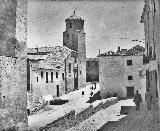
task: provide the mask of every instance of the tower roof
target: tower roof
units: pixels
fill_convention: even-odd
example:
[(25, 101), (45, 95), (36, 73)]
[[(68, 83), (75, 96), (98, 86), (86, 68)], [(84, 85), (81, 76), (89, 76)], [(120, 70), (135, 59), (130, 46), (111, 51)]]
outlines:
[(73, 13), (69, 18), (66, 19), (83, 19), (75, 13), (75, 9)]

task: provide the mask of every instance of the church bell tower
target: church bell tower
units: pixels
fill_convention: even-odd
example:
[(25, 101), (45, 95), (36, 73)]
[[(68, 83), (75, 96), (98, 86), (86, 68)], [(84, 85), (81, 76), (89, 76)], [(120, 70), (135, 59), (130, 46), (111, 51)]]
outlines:
[(78, 88), (85, 87), (86, 83), (86, 49), (85, 40), (84, 25), (84, 21), (81, 17), (77, 15), (75, 11), (74, 11), (72, 15), (68, 18), (65, 20), (66, 24), (66, 29), (63, 33), (63, 46), (65, 46), (77, 52), (78, 54), (77, 58), (78, 66)]

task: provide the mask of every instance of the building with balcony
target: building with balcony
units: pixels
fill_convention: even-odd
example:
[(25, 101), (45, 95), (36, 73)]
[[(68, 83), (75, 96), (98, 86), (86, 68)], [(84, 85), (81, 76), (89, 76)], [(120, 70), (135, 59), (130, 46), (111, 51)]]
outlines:
[(145, 24), (144, 25), (145, 43), (145, 54), (143, 58), (143, 61), (145, 65), (147, 70), (146, 73), (146, 88), (150, 89), (151, 93), (154, 98), (155, 101), (158, 96), (158, 80), (159, 72), (158, 74), (159, 62), (159, 1), (155, 0), (145, 0), (145, 2), (142, 15), (141, 18), (141, 23)]

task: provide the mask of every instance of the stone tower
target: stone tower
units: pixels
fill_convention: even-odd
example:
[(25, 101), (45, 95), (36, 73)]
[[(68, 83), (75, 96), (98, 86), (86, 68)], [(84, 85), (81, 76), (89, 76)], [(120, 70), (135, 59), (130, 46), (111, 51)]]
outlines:
[(78, 71), (78, 88), (84, 87), (86, 83), (86, 50), (85, 41), (84, 24), (84, 20), (79, 16), (74, 11), (72, 15), (68, 18), (65, 20), (66, 24), (66, 29), (64, 33), (63, 31), (63, 46), (65, 46), (71, 49), (76, 51), (78, 53), (77, 57), (78, 67), (77, 73)]

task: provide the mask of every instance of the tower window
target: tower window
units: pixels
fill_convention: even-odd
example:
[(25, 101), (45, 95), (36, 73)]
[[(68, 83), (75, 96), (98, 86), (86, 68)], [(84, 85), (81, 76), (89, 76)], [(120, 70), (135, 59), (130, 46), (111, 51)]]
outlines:
[(51, 81), (53, 84), (53, 72), (51, 72)]
[(64, 73), (62, 73), (62, 78), (64, 81)]
[(127, 60), (127, 66), (131, 66), (132, 64), (132, 60)]
[(69, 63), (69, 73), (71, 73), (71, 63)]
[(38, 76), (37, 78), (37, 83), (38, 81)]
[(56, 78), (58, 78), (58, 72), (56, 72)]
[(43, 71), (41, 71), (41, 78), (43, 78)]
[(133, 77), (132, 76), (128, 76), (128, 80), (133, 80)]
[(48, 83), (48, 72), (46, 72), (46, 83)]
[(82, 71), (80, 71), (80, 74), (82, 74)]

